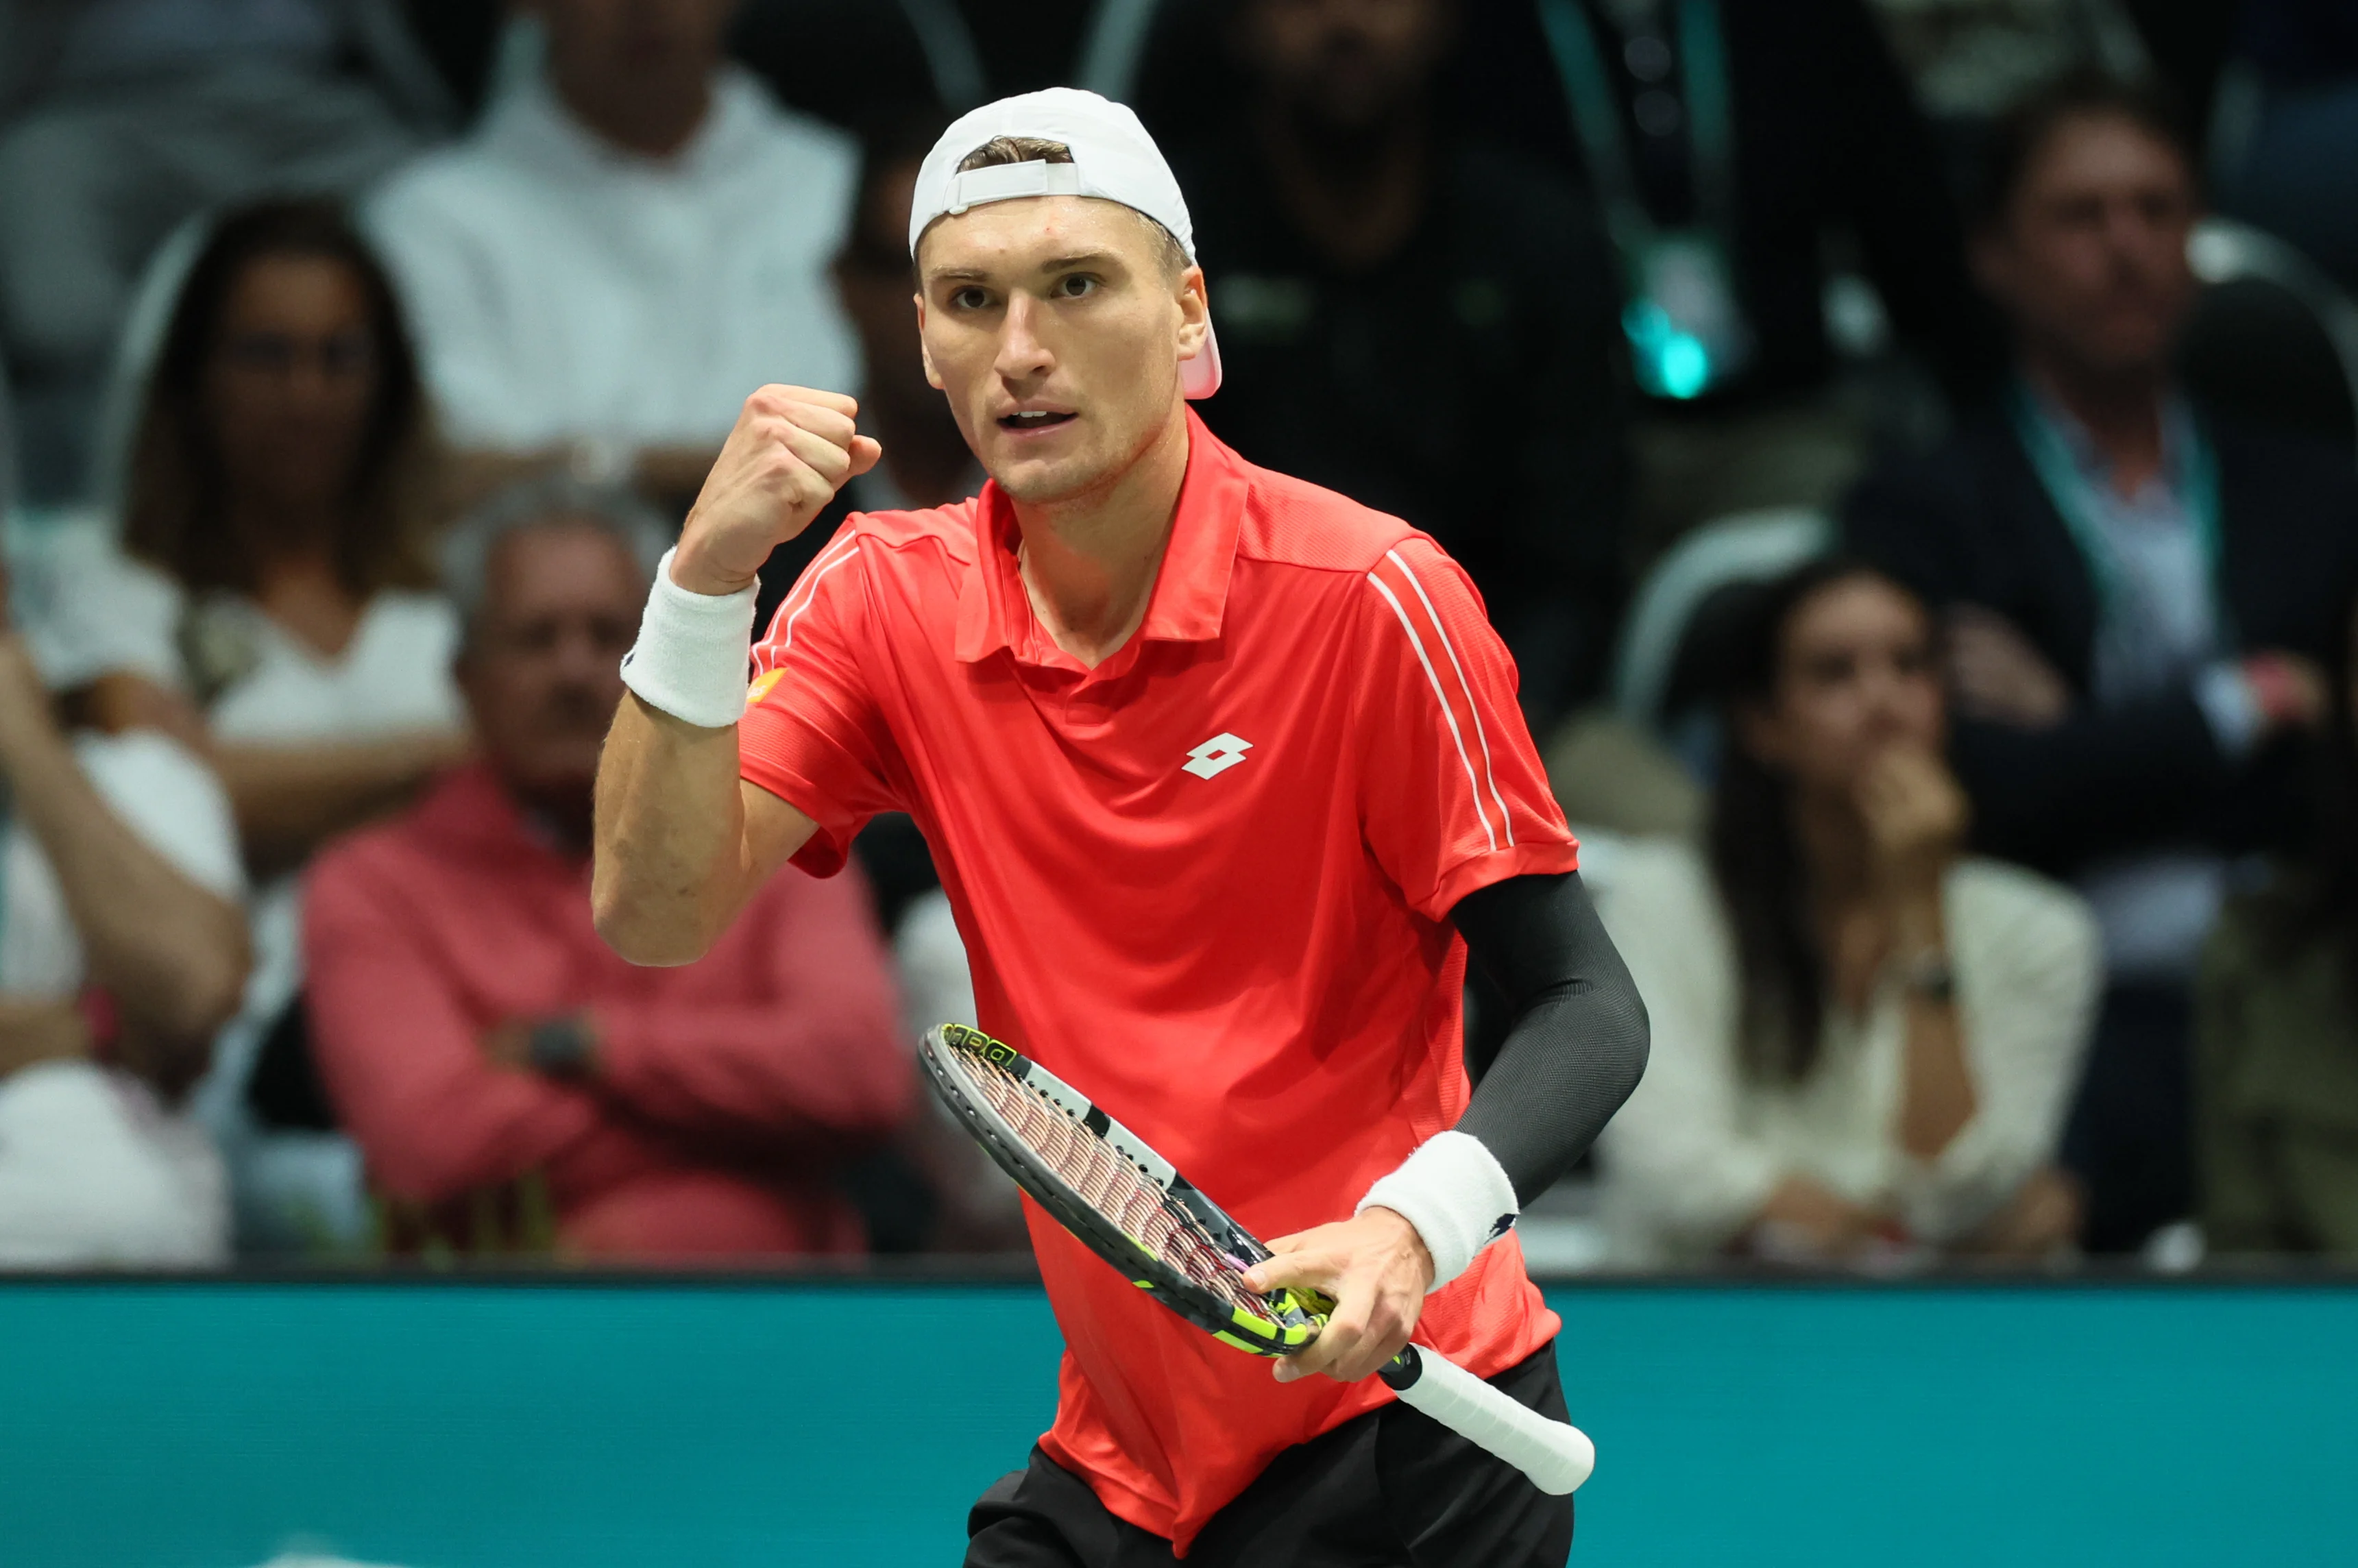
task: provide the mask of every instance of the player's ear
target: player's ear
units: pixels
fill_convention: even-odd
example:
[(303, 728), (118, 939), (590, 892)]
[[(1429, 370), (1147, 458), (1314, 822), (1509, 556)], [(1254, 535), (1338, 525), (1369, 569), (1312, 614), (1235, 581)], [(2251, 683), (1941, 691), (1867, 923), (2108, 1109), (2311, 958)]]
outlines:
[(1209, 330), (1208, 293), (1202, 268), (1198, 265), (1190, 265), (1180, 274), (1176, 281), (1177, 301), (1182, 316), (1178, 342), (1181, 359), (1192, 359), (1201, 352)]

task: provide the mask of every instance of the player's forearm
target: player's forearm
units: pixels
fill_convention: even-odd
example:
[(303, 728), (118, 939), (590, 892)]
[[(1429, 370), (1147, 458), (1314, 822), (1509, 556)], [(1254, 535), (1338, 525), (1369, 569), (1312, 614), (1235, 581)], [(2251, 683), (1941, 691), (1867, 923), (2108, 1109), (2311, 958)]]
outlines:
[(1487, 1075), (1477, 1087), (1457, 1129), (1479, 1139), (1507, 1173), (1520, 1204), (1529, 1204), (1573, 1168), (1634, 1089), (1642, 1074), (1649, 1049), (1647, 1020), (1634, 986), (1574, 985), (1540, 1000), (1522, 1012)]
[(1527, 1203), (1552, 1185), (1584, 1154), (1641, 1079), (1650, 1049), (1650, 1028), (1644, 1002), (1575, 874), (1513, 879), (1469, 895), (1452, 914), (1474, 956), (1498, 983), (1514, 1011), (1515, 1023), (1488, 1072), (1476, 1089), (1457, 1128), (1481, 1140), (1510, 1179), (1519, 1203)]
[(634, 964), (679, 966), (701, 957), (719, 936), (750, 892), (755, 876), (748, 863), (736, 730), (696, 726), (656, 708), (626, 692), (606, 742), (598, 781), (592, 898), (597, 928), (611, 947)]
[(1430, 1140), (1368, 1192), (1359, 1207), (1388, 1206), (1410, 1219), (1432, 1255), (1435, 1288), (1452, 1281), (1484, 1247), (1512, 1225), (1521, 1207), (1558, 1180), (1588, 1147), (1637, 1086), (1650, 1050), (1648, 1018), (1635, 985), (1575, 874), (1516, 877), (1466, 896), (1451, 914), (1471, 951), (1508, 997), (1516, 1020), (1509, 1036), (1455, 1128)]

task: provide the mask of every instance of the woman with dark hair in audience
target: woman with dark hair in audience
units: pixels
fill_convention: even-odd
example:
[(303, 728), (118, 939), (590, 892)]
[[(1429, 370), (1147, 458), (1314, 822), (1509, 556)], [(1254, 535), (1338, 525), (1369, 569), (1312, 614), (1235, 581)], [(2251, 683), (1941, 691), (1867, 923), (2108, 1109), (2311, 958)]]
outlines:
[(2358, 602), (2352, 603), (2341, 622), (2340, 654), (2328, 674), (2331, 697), (2320, 754), (2315, 834), (2309, 852), (2267, 890), (2231, 903), (2205, 954), (2196, 997), (2196, 1115), (2201, 1217), (2209, 1248), (2224, 1252), (2293, 1251), (2358, 1257)]
[(202, 709), (252, 864), (263, 875), (297, 866), (324, 838), (390, 809), (463, 751), (460, 704), (448, 673), (457, 626), (434, 584), (426, 537), (438, 499), (437, 441), (409, 339), (384, 269), (333, 203), (287, 200), (244, 208), (216, 224), (183, 284), (147, 387), (131, 455), (122, 529), (125, 548), (178, 587), (177, 637), (188, 683)]
[(1731, 639), (1725, 752), (1704, 848), (1671, 841), (1638, 845), (1612, 863), (1603, 913), (1649, 1006), (1656, 1044), (1646, 1079), (1600, 1141), (1606, 1220), (1632, 1261), (1677, 1260), (1736, 1249), (1789, 1258), (1834, 1259), (1914, 1246), (2027, 1258), (2069, 1245), (2078, 1208), (2053, 1157), (2099, 981), (2093, 924), (2073, 894), (2032, 874), (1963, 855), (1967, 805), (1942, 760), (1946, 720), (1929, 614), (1912, 594), (1867, 567), (1833, 559), (1812, 563), (1761, 590)]
[(229, 1153), (242, 1249), (282, 1251), (360, 1244), (367, 1222), (357, 1151), (333, 1132), (301, 1033), (298, 871), (325, 840), (399, 807), (469, 749), (452, 668), (460, 627), (435, 584), (430, 542), (441, 481), (438, 444), (412, 345), (384, 269), (336, 203), (276, 199), (230, 212), (215, 222), (181, 285), (145, 390), (124, 484), (122, 544), (135, 565), (120, 604), (152, 630), (158, 686), (124, 678), (100, 683), (101, 723), (168, 723), (194, 698), (199, 733), (225, 784), (257, 889), (251, 910), (257, 963), (241, 1013), (223, 1033), (196, 1106)]

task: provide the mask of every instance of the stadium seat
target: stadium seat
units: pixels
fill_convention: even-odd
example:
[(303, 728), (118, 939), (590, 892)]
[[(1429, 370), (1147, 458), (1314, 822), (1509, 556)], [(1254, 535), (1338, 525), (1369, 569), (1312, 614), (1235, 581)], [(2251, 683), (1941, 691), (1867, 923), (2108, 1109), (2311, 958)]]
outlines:
[(122, 327), (99, 407), (90, 449), (91, 465), (85, 492), (112, 526), (118, 522), (125, 478), (148, 378), (159, 353), (182, 286), (211, 233), (217, 214), (208, 210), (189, 216), (157, 247), (143, 271)]
[(2340, 445), (2358, 460), (2358, 307), (2304, 255), (2288, 243), (2243, 223), (2213, 218), (2200, 224), (2188, 243), (2190, 262), (2203, 288), (2180, 348), (2180, 369), (2189, 385), (2207, 406), (2240, 422), (2307, 435)]
[(1674, 705), (1693, 694), (1678, 689), (1694, 655), (1693, 634), (1711, 603), (1727, 589), (1772, 578), (1832, 546), (1833, 525), (1823, 514), (1805, 508), (1773, 508), (1731, 514), (1695, 528), (1660, 559), (1638, 587), (1617, 648), (1611, 688), (1615, 708), (1628, 721), (1654, 733), (1664, 733), (1675, 718)]

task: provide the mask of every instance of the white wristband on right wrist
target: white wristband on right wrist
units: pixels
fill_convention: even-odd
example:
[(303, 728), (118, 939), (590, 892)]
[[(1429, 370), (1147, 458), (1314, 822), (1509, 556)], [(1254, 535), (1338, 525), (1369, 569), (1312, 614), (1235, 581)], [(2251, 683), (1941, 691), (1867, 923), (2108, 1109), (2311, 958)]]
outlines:
[(1355, 1214), (1375, 1206), (1390, 1209), (1411, 1221), (1432, 1258), (1435, 1271), (1429, 1290), (1437, 1291), (1461, 1275), (1481, 1249), (1510, 1229), (1520, 1213), (1510, 1180), (1487, 1147), (1470, 1134), (1450, 1130), (1429, 1139), (1393, 1172), (1376, 1182), (1356, 1207)]
[(665, 552), (656, 570), (636, 643), (621, 663), (623, 683), (645, 702), (692, 725), (717, 730), (735, 725), (744, 714), (749, 676), (749, 661), (758, 583), (733, 594), (718, 596), (696, 593), (677, 586), (670, 574), (676, 548)]

